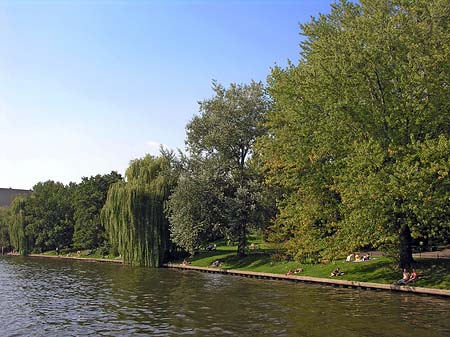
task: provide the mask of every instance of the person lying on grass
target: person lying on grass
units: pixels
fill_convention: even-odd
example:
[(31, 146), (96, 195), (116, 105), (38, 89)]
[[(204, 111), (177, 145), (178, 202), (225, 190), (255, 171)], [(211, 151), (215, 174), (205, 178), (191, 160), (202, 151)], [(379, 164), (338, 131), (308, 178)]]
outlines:
[(345, 261), (348, 262), (363, 262), (372, 260), (370, 253), (365, 254), (361, 257), (359, 254), (355, 253), (351, 253), (351, 254), (347, 256)]
[(346, 261), (347, 262), (354, 262), (355, 260), (355, 255), (356, 254), (352, 253), (351, 254), (347, 256)]
[(337, 268), (331, 273), (330, 277), (331, 275), (331, 277), (344, 275), (344, 273), (339, 270), (341, 269)]
[(214, 267), (218, 267), (222, 266), (223, 263), (219, 260), (217, 260), (213, 262), (211, 266)]
[(295, 271), (290, 270), (284, 275), (288, 275), (297, 274), (303, 272), (303, 269), (302, 268), (299, 268), (295, 269)]

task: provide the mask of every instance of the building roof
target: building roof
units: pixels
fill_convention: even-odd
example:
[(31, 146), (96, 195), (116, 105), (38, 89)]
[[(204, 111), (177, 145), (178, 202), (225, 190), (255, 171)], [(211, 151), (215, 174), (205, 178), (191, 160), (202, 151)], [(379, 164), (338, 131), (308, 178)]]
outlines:
[(17, 196), (20, 195), (27, 196), (31, 195), (32, 191), (30, 190), (26, 190), (7, 188), (0, 188), (0, 207), (10, 207), (13, 199)]

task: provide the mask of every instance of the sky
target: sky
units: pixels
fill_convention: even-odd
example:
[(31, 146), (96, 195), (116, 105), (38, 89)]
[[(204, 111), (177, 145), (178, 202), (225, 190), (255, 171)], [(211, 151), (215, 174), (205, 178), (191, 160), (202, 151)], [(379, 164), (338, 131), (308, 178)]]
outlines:
[(312, 16), (329, 12), (331, 0), (290, 1), (277, 0), (171, 1), (130, 0), (126, 1), (50, 0), (0, 0), (0, 188), (31, 189), (36, 183), (51, 180), (65, 183), (78, 182), (84, 177), (117, 171), (123, 175), (131, 159), (143, 157), (147, 153), (157, 155), (160, 144), (171, 149), (185, 149), (185, 126), (198, 112), (198, 102), (212, 97), (211, 83), (214, 79), (227, 86), (231, 83), (248, 83), (252, 80), (265, 82), (273, 65), (286, 66), (288, 59), (296, 63), (299, 58), (301, 37), (298, 24), (308, 22)]

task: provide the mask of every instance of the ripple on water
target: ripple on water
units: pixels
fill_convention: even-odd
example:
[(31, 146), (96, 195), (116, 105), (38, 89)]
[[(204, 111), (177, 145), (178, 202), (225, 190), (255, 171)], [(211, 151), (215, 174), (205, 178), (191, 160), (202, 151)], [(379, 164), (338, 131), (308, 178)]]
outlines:
[(413, 295), (315, 286), (275, 281), (265, 281), (232, 277), (224, 275), (162, 269), (154, 270), (117, 265), (87, 263), (55, 259), (43, 259), (0, 257), (0, 323), (2, 336), (167, 336), (171, 335), (204, 336), (321, 336), (325, 335), (342, 336), (441, 336), (450, 334), (450, 321), (448, 317), (450, 301), (446, 299)]

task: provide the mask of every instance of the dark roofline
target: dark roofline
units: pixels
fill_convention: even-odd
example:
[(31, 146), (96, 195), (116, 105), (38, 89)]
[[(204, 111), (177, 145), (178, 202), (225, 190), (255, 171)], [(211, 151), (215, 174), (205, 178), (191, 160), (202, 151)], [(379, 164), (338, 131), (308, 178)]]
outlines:
[(21, 195), (26, 197), (31, 195), (34, 192), (31, 190), (18, 189), (8, 188), (0, 188), (0, 207), (10, 207), (14, 198)]
[(9, 187), (11, 188), (0, 188), (0, 190), (10, 190), (24, 192), (31, 192), (34, 190), (30, 189), (29, 190), (27, 189), (17, 189), (13, 188)]

